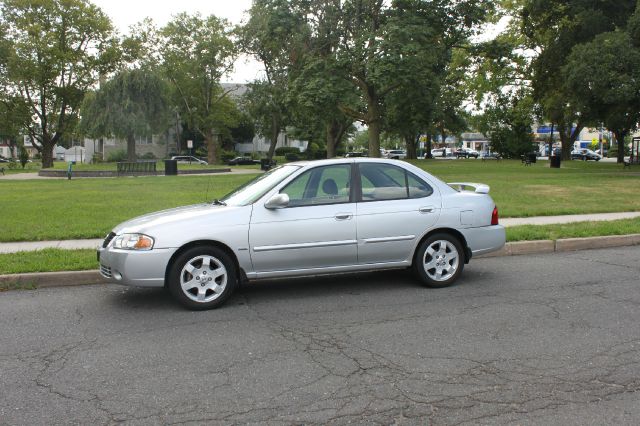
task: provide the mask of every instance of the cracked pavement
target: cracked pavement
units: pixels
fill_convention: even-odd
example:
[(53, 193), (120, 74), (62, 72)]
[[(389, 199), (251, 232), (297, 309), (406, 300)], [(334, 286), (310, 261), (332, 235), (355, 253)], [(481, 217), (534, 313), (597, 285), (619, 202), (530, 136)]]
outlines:
[(418, 285), (409, 272), (401, 271), (264, 282), (243, 287), (221, 309), (204, 312), (183, 311), (162, 289), (138, 289), (104, 285), (0, 293), (0, 425), (9, 424), (289, 424), (343, 424), (347, 423), (460, 425), (467, 424), (639, 424), (640, 416), (640, 246), (612, 249), (473, 260), (455, 287), (429, 290)]

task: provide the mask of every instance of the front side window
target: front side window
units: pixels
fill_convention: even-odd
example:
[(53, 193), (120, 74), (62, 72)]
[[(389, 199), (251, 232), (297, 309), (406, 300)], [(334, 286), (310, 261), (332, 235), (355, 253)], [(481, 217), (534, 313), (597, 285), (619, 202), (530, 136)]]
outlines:
[(429, 196), (433, 193), (433, 189), (424, 181), (406, 170), (402, 168), (391, 165), (378, 163), (363, 163), (359, 165), (362, 194), (362, 201), (375, 201), (404, 199), (423, 198)]
[(327, 166), (314, 168), (302, 174), (296, 178), (280, 191), (280, 193), (286, 193), (289, 197), (289, 207), (294, 207), (346, 203), (350, 201), (350, 188), (351, 166), (347, 164)]

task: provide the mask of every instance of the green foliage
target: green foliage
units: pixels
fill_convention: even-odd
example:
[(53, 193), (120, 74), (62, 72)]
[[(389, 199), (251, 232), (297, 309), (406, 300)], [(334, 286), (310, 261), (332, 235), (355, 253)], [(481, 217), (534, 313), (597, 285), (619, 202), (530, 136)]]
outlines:
[(114, 37), (110, 20), (101, 10), (86, 0), (50, 0), (46, 1), (6, 0), (0, 3), (0, 25), (3, 29), (3, 45), (10, 45), (3, 58), (7, 86), (11, 89), (9, 93), (19, 95), (18, 103), (28, 104), (31, 113), (24, 129), (31, 137), (37, 149), (43, 153), (43, 167), (51, 167), (53, 163), (52, 147), (65, 135), (71, 132), (77, 121), (77, 114), (85, 92), (94, 85), (100, 75), (111, 71), (119, 59), (118, 44)]
[(283, 146), (284, 147), (279, 147), (275, 149), (275, 155), (280, 156), (284, 156), (287, 154), (291, 153), (296, 154), (300, 154), (300, 150), (299, 149), (295, 147), (291, 147)]
[(198, 14), (191, 15), (182, 13), (175, 16), (173, 20), (160, 30), (159, 53), (162, 59), (162, 67), (172, 86), (174, 100), (179, 107), (181, 115), (188, 121), (189, 126), (200, 134), (207, 142), (208, 158), (210, 165), (218, 161), (217, 155), (221, 137), (229, 136), (229, 128), (237, 125), (240, 114), (234, 102), (229, 98), (228, 93), (220, 85), (220, 78), (231, 69), (237, 54), (236, 47), (231, 39), (231, 32), (226, 21), (213, 16), (204, 18)]
[(81, 130), (93, 137), (111, 136), (127, 140), (129, 161), (134, 161), (136, 157), (135, 152), (135, 138), (164, 131), (169, 125), (170, 113), (166, 83), (154, 73), (144, 69), (122, 70), (112, 79), (104, 83), (98, 91), (87, 96), (82, 106), (82, 120), (80, 126)]
[(127, 152), (124, 150), (117, 150), (109, 153), (107, 159), (108, 162), (118, 162), (125, 161), (127, 158)]
[(18, 158), (21, 165), (23, 169), (24, 169), (29, 159), (29, 153), (27, 149), (25, 148), (24, 143), (20, 143), (18, 147)]

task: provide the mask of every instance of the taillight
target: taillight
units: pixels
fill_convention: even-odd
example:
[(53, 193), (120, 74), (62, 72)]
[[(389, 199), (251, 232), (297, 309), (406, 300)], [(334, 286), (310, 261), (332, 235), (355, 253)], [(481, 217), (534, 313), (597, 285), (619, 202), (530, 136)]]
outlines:
[(499, 223), (499, 216), (497, 206), (493, 209), (491, 220), (491, 225), (498, 225)]

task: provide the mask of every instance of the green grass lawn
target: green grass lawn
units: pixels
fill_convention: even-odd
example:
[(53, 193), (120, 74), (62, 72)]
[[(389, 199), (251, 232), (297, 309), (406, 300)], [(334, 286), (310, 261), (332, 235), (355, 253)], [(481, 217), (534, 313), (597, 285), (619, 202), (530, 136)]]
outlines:
[[(21, 181), (0, 179), (0, 242), (102, 237), (118, 223), (144, 213), (218, 198), (254, 176), (250, 175), (222, 175), (169, 177), (163, 176), (118, 178), (29, 180)], [(447, 182), (457, 181), (480, 182), (491, 186), (491, 195), (498, 205), (501, 217), (513, 217), (627, 211), (640, 211), (640, 168), (623, 169), (621, 165), (613, 163), (587, 163), (579, 161), (564, 162), (561, 169), (550, 169), (545, 161), (525, 168), (519, 161), (483, 161), (471, 160), (416, 160), (416, 164)]]

